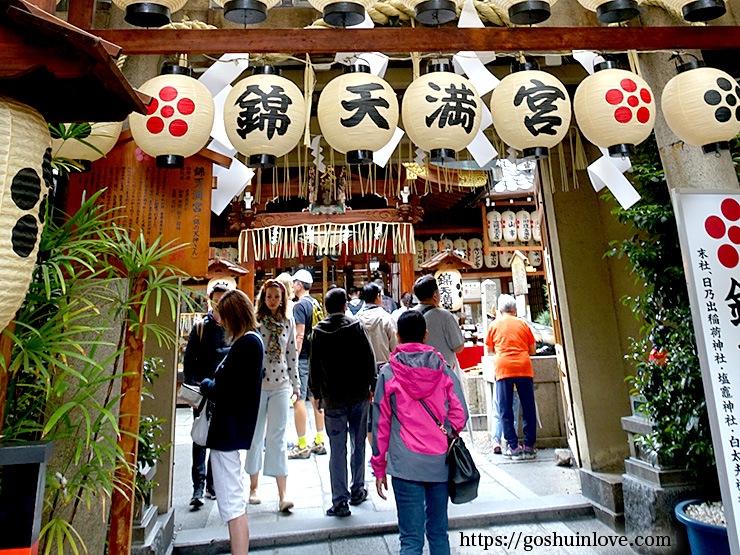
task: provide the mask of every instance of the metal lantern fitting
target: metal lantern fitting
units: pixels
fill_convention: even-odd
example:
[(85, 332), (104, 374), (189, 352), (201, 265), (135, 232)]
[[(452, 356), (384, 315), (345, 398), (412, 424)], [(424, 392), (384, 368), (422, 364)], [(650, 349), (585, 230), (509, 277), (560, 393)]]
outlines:
[(574, 100), (574, 111), (578, 126), (588, 140), (599, 147), (607, 148), (611, 157), (629, 156), (634, 153), (634, 145), (641, 143), (649, 136), (653, 128), (656, 112), (654, 95), (648, 84), (640, 77), (634, 73), (617, 68), (616, 62), (606, 61), (595, 66), (595, 72), (583, 80), (577, 89)]
[(492, 0), (493, 4), (500, 9), (507, 11), (511, 22), (518, 25), (530, 25), (540, 23), (548, 19), (551, 14), (551, 7), (555, 4), (557, 0), (527, 0), (523, 1), (509, 0)]
[(317, 117), (322, 134), (332, 148), (341, 153), (346, 153), (347, 162), (351, 164), (370, 164), (373, 159), (373, 153), (387, 144), (391, 139), (398, 123), (399, 110), (396, 94), (388, 83), (379, 77), (372, 75), (368, 65), (361, 63), (345, 67), (345, 72), (328, 83), (320, 95), (317, 108)]
[[(87, 162), (93, 162), (105, 156), (116, 144), (121, 133), (123, 122), (96, 122), (84, 125), (89, 127), (86, 133), (81, 134), (74, 138), (65, 139), (57, 138), (52, 138), (52, 156), (56, 158), (65, 158)], [(60, 124), (65, 127), (74, 124)]]
[(186, 67), (178, 65), (165, 65), (161, 75), (149, 80), (139, 87), (140, 91), (151, 96), (152, 100), (145, 115), (133, 113), (129, 116), (130, 126), (134, 141), (148, 155), (156, 158), (156, 166), (164, 168), (178, 168), (183, 166), (185, 157), (192, 156), (205, 146), (209, 139), (213, 124), (215, 109), (211, 94), (205, 86), (190, 76)]
[(354, 0), (350, 1), (320, 0), (309, 0), (309, 3), (317, 10), (322, 12), (324, 21), (330, 25), (337, 27), (349, 27), (364, 22), (366, 9), (376, 3), (376, 0)]
[(113, 0), (113, 3), (119, 8), (125, 11), (125, 21), (130, 24), (139, 27), (159, 27), (171, 23), (171, 14), (181, 9), (185, 5), (187, 0), (162, 0), (143, 2), (132, 0)]
[(258, 168), (276, 167), (278, 157), (286, 155), (297, 145), (305, 127), (306, 111), (304, 97), (299, 88), (291, 81), (281, 76), (278, 68), (269, 65), (255, 68), (252, 75), (240, 81), (235, 85), (226, 98), (223, 117), (227, 135), (232, 145), (241, 153), (248, 157), (248, 166)]
[(402, 0), (402, 3), (408, 8), (414, 11), (416, 21), (424, 25), (439, 25), (453, 21), (457, 18), (458, 8), (462, 8), (464, 0)]
[(740, 134), (740, 87), (730, 75), (718, 69), (705, 67), (703, 62), (693, 61), (678, 67), (678, 74), (667, 83), (663, 91), (661, 102), (662, 110), (667, 123), (673, 132), (684, 142), (696, 146), (702, 146), (703, 153), (718, 152), (729, 149), (728, 141)]
[(684, 19), (689, 22), (700, 22), (709, 21), (720, 17), (726, 13), (726, 5), (724, 0), (665, 0), (666, 6), (678, 12), (682, 13)]
[(9, 98), (0, 96), (0, 149), (4, 154), (0, 163), (0, 260), (0, 329), (4, 328), (14, 317), (25, 298), (37, 257), (38, 246), (44, 222), (46, 200), (51, 182), (51, 139), (47, 123), (35, 109)]
[(229, 21), (243, 25), (260, 23), (266, 19), (267, 14), (267, 10), (278, 4), (279, 0), (214, 0), (217, 5), (224, 7), (224, 17)]
[(525, 158), (542, 158), (548, 156), (549, 149), (557, 145), (565, 136), (569, 129), (571, 117), (571, 105), (568, 93), (563, 84), (551, 74), (535, 69), (534, 64), (518, 64), (513, 68), (515, 72), (506, 76), (493, 91), (491, 99), (491, 112), (496, 133), (508, 145), (523, 152)]
[(402, 118), (405, 130), (412, 142), (422, 149), (429, 152), (429, 158), (432, 163), (441, 164), (455, 160), (455, 153), (466, 148), (474, 139), (479, 130), (481, 119), (482, 102), (475, 88), (466, 78), (451, 72), (448, 63), (430, 64), (426, 74), (415, 80), (407, 89), (402, 102)]
[(596, 13), (599, 21), (606, 24), (624, 22), (630, 20), (639, 15), (638, 0), (577, 0), (585, 8)]

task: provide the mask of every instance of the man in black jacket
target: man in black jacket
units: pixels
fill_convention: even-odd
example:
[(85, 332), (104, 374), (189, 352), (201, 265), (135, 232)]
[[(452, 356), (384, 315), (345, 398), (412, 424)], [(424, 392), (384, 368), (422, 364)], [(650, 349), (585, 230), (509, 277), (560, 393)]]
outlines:
[[(330, 445), (330, 474), (332, 493), (332, 507), (325, 512), (329, 516), (347, 516), (351, 514), (348, 504), (357, 505), (367, 499), (368, 494), (364, 485), (365, 463), (365, 440), (369, 407), (376, 380), (374, 355), (368, 335), (361, 323), (356, 319), (345, 315), (347, 300), (346, 291), (341, 288), (335, 288), (326, 293), (325, 304), (328, 316), (314, 327), (310, 357), (311, 361), (309, 379), (310, 388), (324, 409), (326, 426)], [(351, 452), (350, 466), (352, 478), (351, 492), (347, 484), (347, 437), (349, 433)]]
[[(209, 311), (202, 321), (196, 323), (190, 333), (183, 361), (184, 383), (198, 387), (202, 381), (207, 378), (212, 379), (216, 369), (228, 353), (229, 347), (225, 341), (224, 330), (221, 326), (218, 312), (213, 309), (230, 286), (227, 281), (217, 281), (211, 285), (208, 292), (209, 304)], [(193, 484), (193, 494), (190, 504), (197, 511), (204, 503), (203, 498), (205, 485), (205, 496), (211, 499), (215, 499), (211, 466), (209, 459), (206, 471), (206, 448), (193, 443), (192, 448), (192, 468), (191, 473)], [(197, 408), (192, 409), (195, 418), (200, 412)]]

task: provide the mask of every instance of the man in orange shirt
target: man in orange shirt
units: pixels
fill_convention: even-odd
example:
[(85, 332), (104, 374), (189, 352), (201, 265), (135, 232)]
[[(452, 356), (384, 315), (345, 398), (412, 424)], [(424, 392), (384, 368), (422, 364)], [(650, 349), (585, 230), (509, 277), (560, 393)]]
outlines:
[[(514, 460), (531, 459), (536, 457), (535, 443), (536, 439), (536, 412), (533, 385), (533, 371), (530, 356), (536, 353), (536, 341), (530, 327), (522, 320), (516, 317), (516, 301), (511, 295), (501, 295), (498, 300), (500, 316), (490, 326), (485, 343), (495, 355), (496, 394), (503, 424), (503, 431), (507, 444), (507, 448), (503, 455)], [(516, 387), (521, 403), (523, 419), (524, 445), (519, 447), (517, 433), (514, 425), (513, 402), (514, 387)]]

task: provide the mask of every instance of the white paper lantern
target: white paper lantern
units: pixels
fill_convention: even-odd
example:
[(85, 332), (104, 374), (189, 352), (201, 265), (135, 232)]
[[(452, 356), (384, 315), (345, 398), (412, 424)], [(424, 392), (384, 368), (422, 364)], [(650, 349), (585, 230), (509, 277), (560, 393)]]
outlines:
[(494, 5), (499, 9), (507, 11), (511, 22), (518, 25), (530, 25), (539, 23), (548, 19), (551, 14), (551, 8), (558, 0), (491, 0)]
[(443, 250), (451, 250), (454, 248), (454, 244), (452, 240), (448, 239), (445, 238), (440, 241), (442, 245)]
[(502, 222), (502, 238), (504, 241), (511, 242), (516, 240), (518, 235), (517, 233), (516, 218), (516, 214), (510, 210), (506, 210), (501, 214)]
[(279, 75), (278, 70), (271, 66), (255, 67), (255, 73), (236, 84), (226, 98), (223, 116), (227, 135), (232, 145), (241, 153), (248, 157), (248, 166), (253, 167), (274, 167), (277, 163), (277, 158), (286, 155), (297, 145), (304, 130), (306, 113), (304, 97), (299, 88), (291, 81)]
[(531, 216), (529, 212), (523, 209), (516, 213), (516, 219), (517, 237), (521, 243), (527, 243), (532, 239), (531, 230)]
[(449, 269), (445, 270), (439, 270), (434, 274), (439, 288), (440, 300), (440, 306), (445, 309), (454, 312), (462, 309), (463, 303), (462, 277), (459, 271), (454, 269)]
[(425, 25), (429, 25), (436, 26), (453, 21), (457, 18), (457, 14), (464, 4), (464, 0), (402, 0), (403, 5), (414, 11), (416, 21)]
[(420, 241), (415, 239), (415, 245), (414, 268), (414, 272), (421, 272), (421, 264), (425, 261), (424, 244)]
[(627, 21), (639, 15), (638, 0), (577, 0), (583, 7), (593, 12), (596, 12), (598, 20), (603, 23), (617, 23)]
[(449, 71), (449, 64), (435, 64), (428, 67), (428, 72), (414, 81), (407, 89), (402, 102), (402, 119), (405, 130), (412, 142), (422, 149), (429, 152), (429, 158), (432, 163), (439, 164), (455, 160), (455, 152), (465, 149), (474, 140), (480, 126), (482, 102), (473, 85), (465, 78)]
[[(93, 162), (105, 156), (116, 145), (122, 129), (123, 122), (97, 122), (89, 124), (89, 134), (79, 136), (80, 140), (73, 138), (66, 139), (58, 138), (52, 139), (52, 156), (56, 158), (65, 158)], [(66, 132), (70, 124), (61, 124)], [(87, 145), (95, 146), (96, 150)]]
[(468, 252), (468, 241), (464, 239), (461, 238), (454, 240), (453, 245), (454, 249), (462, 251), (464, 257), (468, 260), (470, 259)]
[(469, 259), (473, 264), (474, 269), (482, 269), (484, 262), (483, 243), (480, 239), (474, 238), (468, 241)]
[(344, 74), (330, 81), (321, 93), (318, 101), (317, 114), (319, 124), (325, 139), (333, 149), (347, 155), (347, 162), (351, 164), (368, 164), (372, 162), (374, 152), (386, 145), (392, 138), (398, 123), (398, 102), (394, 91), (386, 81), (371, 74), (369, 66), (362, 63), (347, 67)]
[(143, 2), (139, 0), (112, 0), (117, 7), (125, 11), (125, 21), (130, 24), (139, 27), (160, 27), (171, 23), (171, 14), (182, 9), (188, 0), (165, 0), (149, 1)]
[(528, 259), (531, 266), (535, 267), (539, 267), (542, 263), (542, 252), (537, 250), (533, 250), (528, 253)]
[(437, 241), (429, 239), (424, 242), (424, 260), (427, 260), (439, 252), (439, 247)]
[(489, 241), (493, 242), (497, 242), (501, 241), (503, 237), (501, 213), (495, 210), (488, 212), (486, 216), (487, 222), (487, 229)]
[(716, 152), (729, 149), (728, 141), (736, 137), (740, 132), (740, 87), (730, 75), (720, 70), (703, 66), (703, 62), (690, 62), (679, 67), (679, 73), (667, 83), (662, 94), (661, 105), (666, 122), (674, 133), (683, 141), (689, 144), (702, 147), (704, 153)]
[(578, 87), (574, 100), (574, 111), (579, 128), (590, 142), (607, 150), (612, 157), (629, 156), (634, 153), (634, 146), (645, 140), (652, 131), (655, 119), (656, 109), (653, 93), (648, 84), (639, 76), (631, 72), (616, 68), (615, 62), (609, 61), (596, 65), (595, 73), (585, 78)]
[(365, 12), (368, 8), (376, 3), (376, 0), (354, 0), (350, 1), (342, 0), (309, 0), (309, 3), (317, 10), (322, 13), (324, 21), (330, 25), (337, 27), (348, 27), (362, 23), (365, 19)]
[(726, 6), (724, 0), (663, 0), (666, 7), (681, 13), (686, 21), (693, 22), (698, 22), (709, 21), (720, 17), (726, 13)]
[[(152, 97), (152, 101), (148, 108), (147, 115), (133, 113), (129, 116), (130, 126), (134, 141), (148, 155), (156, 158), (157, 167), (173, 168), (182, 167), (185, 158), (193, 155), (203, 148), (208, 142), (213, 125), (215, 109), (211, 94), (203, 84), (186, 74), (171, 74), (165, 73), (144, 83), (138, 90)], [(166, 66), (163, 71), (178, 71), (179, 66)]]
[(503, 78), (491, 95), (491, 112), (496, 133), (508, 145), (523, 152), (525, 158), (541, 158), (548, 156), (548, 149), (557, 145), (568, 132), (571, 118), (571, 105), (568, 93), (563, 84), (551, 74), (533, 69), (535, 65), (528, 63), (515, 66), (522, 69)]
[(0, 96), (0, 150), (3, 154), (0, 168), (0, 261), (0, 330), (14, 318), (26, 295), (36, 262), (39, 242), (44, 222), (46, 198), (51, 182), (51, 139), (47, 123), (35, 109), (9, 98)]
[(531, 232), (533, 240), (538, 243), (542, 241), (541, 235), (541, 231), (539, 219), (536, 214), (533, 214), (531, 218)]
[(486, 254), (484, 258), (484, 262), (487, 268), (495, 268), (499, 266), (499, 259), (498, 252), (493, 251), (487, 254)]
[(502, 268), (511, 268), (512, 259), (514, 255), (514, 250), (507, 250), (499, 252), (499, 263)]
[(260, 23), (266, 19), (267, 14), (267, 10), (278, 4), (280, 0), (214, 0), (215, 3), (224, 8), (224, 17), (229, 21), (243, 25)]

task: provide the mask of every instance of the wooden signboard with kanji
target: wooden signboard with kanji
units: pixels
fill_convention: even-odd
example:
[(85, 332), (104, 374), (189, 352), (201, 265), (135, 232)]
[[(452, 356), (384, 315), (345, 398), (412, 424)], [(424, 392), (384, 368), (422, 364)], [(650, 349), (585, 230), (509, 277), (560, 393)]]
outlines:
[(136, 238), (141, 229), (148, 245), (158, 238), (165, 244), (174, 240), (174, 245), (186, 245), (168, 258), (168, 262), (192, 276), (201, 277), (207, 274), (210, 234), (212, 160), (197, 154), (186, 159), (181, 169), (164, 169), (156, 167), (155, 159), (143, 153), (131, 139), (122, 137), (115, 148), (103, 158), (93, 163), (91, 171), (71, 175), (67, 211), (71, 215), (78, 210), (83, 200), (101, 189), (107, 189), (100, 197), (105, 209), (119, 208), (115, 214), (120, 217), (119, 225), (128, 226)]

